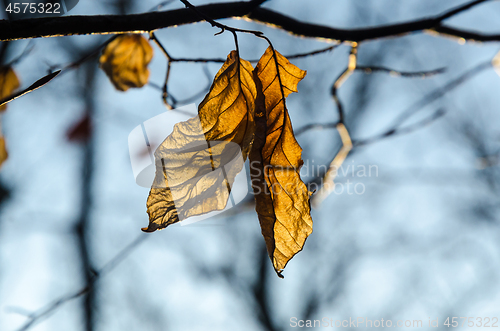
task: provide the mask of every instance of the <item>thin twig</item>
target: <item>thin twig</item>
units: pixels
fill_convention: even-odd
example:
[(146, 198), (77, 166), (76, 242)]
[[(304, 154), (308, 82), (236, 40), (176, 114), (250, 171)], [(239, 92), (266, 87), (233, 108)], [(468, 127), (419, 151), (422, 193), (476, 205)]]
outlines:
[(434, 70), (428, 71), (410, 72), (398, 71), (390, 68), (375, 66), (357, 66), (355, 71), (361, 71), (367, 74), (371, 74), (373, 73), (380, 72), (387, 73), (394, 77), (415, 78), (428, 78), (445, 72), (447, 68), (439, 68)]
[(430, 93), (412, 105), (396, 118), (392, 124), (391, 129), (395, 129), (400, 126), (408, 119), (426, 106), (442, 97), (462, 84), (487, 69), (491, 69), (492, 65), (491, 61), (487, 61), (477, 65), (464, 73), (457, 78), (449, 82), (441, 88), (434, 90)]
[(353, 147), (355, 148), (363, 146), (377, 142), (383, 139), (388, 137), (411, 133), (432, 123), (446, 114), (445, 109), (439, 109), (428, 117), (420, 121), (408, 126), (391, 129), (383, 133), (375, 135), (371, 137), (363, 139), (353, 139)]
[(58, 75), (60, 74), (61, 70), (58, 70), (43, 77), (39, 79), (27, 88), (23, 90), (6, 97), (7, 98), (0, 99), (0, 106), (2, 106), (18, 98), (39, 88), (43, 86), (49, 82)]
[(308, 131), (313, 130), (336, 129), (338, 122), (333, 122), (335, 123), (315, 123), (306, 125), (296, 130), (295, 131), (295, 136), (298, 136)]
[(350, 53), (347, 67), (342, 73), (335, 81), (331, 89), (331, 95), (337, 107), (339, 121), (338, 119), (339, 124), (344, 122), (344, 113), (342, 104), (338, 96), (338, 90), (343, 84), (352, 74), (355, 70), (357, 65), (357, 48), (358, 44), (354, 42), (352, 45)]

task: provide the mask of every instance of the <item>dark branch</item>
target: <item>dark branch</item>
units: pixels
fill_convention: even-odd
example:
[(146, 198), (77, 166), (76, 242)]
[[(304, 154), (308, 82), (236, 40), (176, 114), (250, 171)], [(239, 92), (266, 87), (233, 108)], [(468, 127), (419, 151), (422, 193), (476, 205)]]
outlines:
[[(400, 35), (427, 30), (432, 30), (461, 38), (483, 41), (500, 41), (500, 34), (488, 35), (451, 28), (441, 25), (443, 21), (488, 0), (478, 0), (431, 18), (427, 18), (404, 23), (357, 29), (340, 29), (302, 22), (292, 18), (262, 7), (256, 7), (256, 2), (235, 2), (210, 4), (196, 7), (198, 11), (215, 20), (225, 18), (237, 17), (244, 18), (282, 29), (299, 36), (342, 41), (362, 41)], [(89, 34), (115, 34), (127, 32), (144, 32), (202, 21), (203, 19), (189, 8), (175, 10), (129, 15), (112, 15), (74, 16), (43, 18), (9, 21), (5, 20), (0, 21), (0, 41), (31, 38)]]

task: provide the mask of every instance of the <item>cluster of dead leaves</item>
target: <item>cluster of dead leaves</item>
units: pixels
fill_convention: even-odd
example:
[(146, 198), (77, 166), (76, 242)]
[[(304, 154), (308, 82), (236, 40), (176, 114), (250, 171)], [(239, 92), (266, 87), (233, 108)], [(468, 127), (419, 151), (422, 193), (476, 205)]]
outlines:
[[(231, 189), (237, 175), (242, 169), (247, 158), (250, 162), (250, 172), (260, 224), (270, 258), (279, 277), (290, 259), (303, 248), (306, 239), (312, 232), (312, 220), (310, 214), (310, 193), (300, 177), (299, 172), (303, 162), (301, 158), (302, 150), (295, 138), (285, 102), (286, 97), (297, 90), (298, 83), (306, 74), (270, 46), (254, 68), (248, 61), (241, 59), (236, 51), (232, 51), (215, 77), (209, 92), (200, 105), (197, 116), (187, 121), (176, 124), (173, 131), (155, 151), (156, 174), (147, 202), (149, 226), (142, 231), (153, 232), (190, 217), (224, 209), (231, 198)], [(153, 55), (153, 51), (147, 40), (140, 35), (126, 34), (119, 36), (107, 45), (100, 58), (101, 67), (118, 90), (126, 91), (129, 87), (141, 87), (147, 83), (149, 75), (147, 67)]]
[[(15, 72), (12, 67), (8, 66), (0, 66), (0, 100), (8, 97), (12, 95), (14, 91), (20, 87), (20, 82)], [(8, 156), (5, 139), (0, 130), (0, 164), (1, 166)], [(8, 105), (0, 106), (0, 116), (4, 113)]]
[(310, 193), (298, 174), (303, 162), (301, 158), (302, 150), (295, 138), (284, 99), (292, 92), (296, 92), (298, 82), (307, 74), (269, 46), (254, 70), (250, 63), (240, 58), (236, 51), (231, 52), (216, 76), (209, 92), (198, 108), (198, 116), (187, 121), (176, 124), (173, 131), (155, 151), (156, 175), (147, 203), (150, 224), (144, 231), (153, 232), (190, 217), (224, 209), (228, 201), (235, 177), (241, 170), (246, 159), (250, 160), (251, 176), (256, 202), (256, 208), (269, 255), (279, 276), (289, 260), (302, 249), (306, 239), (312, 231), (309, 200)]

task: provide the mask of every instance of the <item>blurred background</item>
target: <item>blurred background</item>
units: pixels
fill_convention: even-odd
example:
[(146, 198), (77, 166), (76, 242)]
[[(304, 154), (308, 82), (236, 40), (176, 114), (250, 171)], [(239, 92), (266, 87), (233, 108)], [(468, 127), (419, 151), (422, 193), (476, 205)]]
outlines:
[[(166, 111), (158, 87), (163, 84), (167, 60), (155, 45), (149, 86), (124, 92), (116, 91), (94, 58), (55, 79), (46, 86), (10, 103), (1, 120), (10, 156), (0, 171), (0, 330), (157, 330), (289, 330), (291, 318), (341, 320), (359, 317), (375, 320), (418, 320), (439, 319), (440, 329), (447, 316), (500, 317), (500, 128), (500, 78), (488, 64), (500, 49), (500, 43), (462, 43), (455, 39), (418, 33), (399, 37), (360, 43), (358, 65), (382, 66), (401, 71), (417, 72), (446, 67), (446, 73), (423, 79), (399, 77), (385, 73), (354, 73), (338, 92), (346, 113), (346, 125), (354, 139), (362, 139), (386, 132), (400, 115), (408, 111), (416, 113), (403, 126), (421, 121), (441, 108), (446, 114), (413, 132), (386, 138), (355, 149), (346, 160), (337, 182), (359, 184), (357, 193), (332, 193), (312, 214), (315, 229), (303, 249), (286, 267), (283, 280), (277, 277), (268, 258), (251, 195), (238, 206), (208, 221), (184, 227), (174, 226), (153, 234), (142, 234), (139, 228), (147, 226), (146, 201), (149, 190), (135, 184), (126, 141), (131, 130), (144, 121)], [(376, 26), (432, 16), (469, 1), (445, 0), (317, 0), (313, 1), (269, 0), (262, 6), (303, 21), (343, 28)], [(309, 73), (287, 102), (295, 131), (309, 124), (337, 122), (338, 114), (329, 92), (332, 84), (347, 65), (350, 45), (341, 45), (333, 51), (291, 61)], [(109, 36), (90, 35), (9, 42), (3, 64), (25, 54), (13, 67), (26, 87), (52, 69), (76, 62), (105, 41)], [(224, 58), (235, 47), (231, 33), (213, 36), (218, 31), (205, 22), (157, 31), (157, 36), (173, 57)], [(199, 103), (221, 64), (173, 63), (168, 91), (178, 100)], [(308, 167), (329, 164), (342, 145), (336, 129), (315, 129), (297, 135)], [(244, 20), (221, 20), (234, 27), (262, 30), (284, 56), (329, 47), (327, 42), (294, 37), (285, 32)], [(499, 33), (500, 2), (487, 2), (446, 21), (452, 26), (487, 33)], [(87, 1), (81, 1), (70, 13), (76, 15), (139, 13), (158, 9), (159, 2), (152, 0)], [(250, 35), (239, 35), (241, 57), (258, 60), (268, 44)], [(378, 171), (362, 176), (349, 170), (370, 166)], [(185, 7), (178, 1), (163, 4), (160, 11)], [(452, 90), (448, 85), (472, 70), (471, 74)], [(302, 171), (304, 182), (312, 181), (317, 173)], [(198, 6), (210, 1), (196, 0), (191, 3)]]

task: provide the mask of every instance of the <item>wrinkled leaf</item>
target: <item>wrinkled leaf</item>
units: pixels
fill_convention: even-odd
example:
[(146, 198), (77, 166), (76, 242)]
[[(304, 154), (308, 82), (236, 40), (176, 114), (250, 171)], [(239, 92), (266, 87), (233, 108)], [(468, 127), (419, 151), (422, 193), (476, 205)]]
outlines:
[[(14, 91), (20, 87), (20, 83), (18, 78), (12, 67), (0, 67), (0, 100), (4, 99), (11, 95)], [(0, 111), (4, 111), (8, 106), (4, 105), (0, 107)]]
[(302, 150), (295, 138), (285, 102), (285, 98), (292, 92), (297, 92), (297, 83), (305, 77), (306, 72), (301, 70), (276, 51), (269, 47), (259, 61), (254, 73), (259, 95), (256, 102), (256, 132), (252, 151), (250, 157), (252, 181), (256, 202), (256, 208), (269, 255), (277, 274), (282, 277), (281, 273), (290, 259), (303, 248), (306, 239), (312, 232), (312, 220), (310, 215), (309, 192), (306, 186), (301, 179), (299, 172), (303, 162), (301, 158)]
[(117, 37), (106, 46), (100, 58), (100, 65), (111, 81), (116, 88), (121, 91), (125, 91), (132, 87), (143, 87), (148, 81), (149, 75), (149, 71), (147, 67), (153, 56), (153, 49), (146, 38), (138, 34), (124, 34)]
[(173, 131), (155, 151), (155, 159), (156, 175), (147, 202), (147, 207), (150, 224), (142, 231), (151, 232), (183, 220), (188, 217), (224, 209), (227, 203), (234, 178), (241, 170), (251, 147), (255, 128), (253, 116), (255, 105), (256, 89), (252, 74), (253, 69), (250, 63), (241, 59), (233, 50), (217, 74), (209, 92), (198, 108), (198, 116), (187, 121), (176, 124)]

